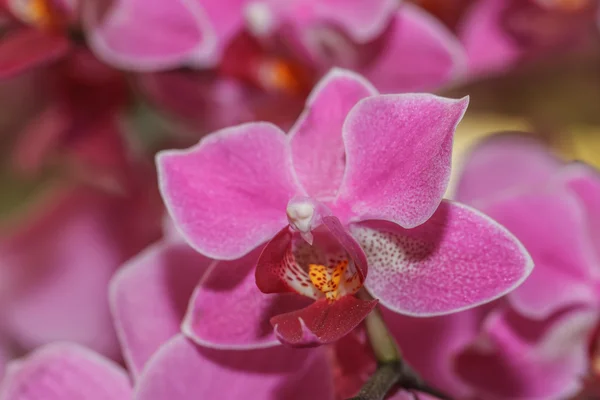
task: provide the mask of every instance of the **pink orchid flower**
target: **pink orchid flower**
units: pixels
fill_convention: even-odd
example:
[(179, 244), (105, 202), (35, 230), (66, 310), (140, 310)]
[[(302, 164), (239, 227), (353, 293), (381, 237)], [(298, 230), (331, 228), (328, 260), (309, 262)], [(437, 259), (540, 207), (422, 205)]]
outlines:
[(588, 352), (589, 344), (600, 318), (598, 284), (599, 227), (600, 175), (590, 167), (580, 164), (564, 164), (541, 145), (530, 138), (505, 134), (488, 139), (477, 147), (466, 161), (457, 192), (456, 198), (486, 213), (508, 228), (526, 246), (537, 266), (525, 283), (501, 300), (468, 311), (438, 318), (417, 319), (386, 313), (385, 317), (404, 351), (404, 355), (419, 371), (425, 379), (459, 398), (496, 399), (546, 399), (571, 398), (583, 389), (583, 380), (591, 366)]
[(458, 26), (459, 36), (467, 52), (470, 72), (477, 75), (501, 72), (520, 62), (538, 58), (560, 52), (566, 52), (589, 45), (597, 34), (597, 15), (599, 10), (597, 1), (589, 0), (574, 1), (566, 0), (482, 0), (474, 3)]
[[(158, 157), (160, 187), (169, 212), (188, 243), (205, 256), (228, 261), (232, 266), (214, 268), (205, 280), (228, 281), (221, 275), (233, 273), (236, 264), (251, 265), (260, 252), (256, 267), (256, 284), (265, 293), (298, 293), (315, 301), (308, 307), (271, 318), (276, 336), (283, 342), (300, 345), (334, 342), (357, 326), (378, 302), (354, 297), (363, 285), (385, 306), (397, 312), (421, 316), (445, 314), (487, 302), (510, 291), (524, 280), (534, 266), (524, 248), (508, 231), (490, 219), (459, 203), (441, 201), (449, 178), (452, 135), (467, 106), (467, 99), (453, 100), (426, 94), (381, 95), (363, 78), (348, 71), (334, 70), (317, 85), (307, 102), (306, 109), (288, 135), (269, 123), (250, 123), (216, 132), (189, 150), (162, 152)], [(242, 304), (246, 292), (233, 290), (228, 293), (200, 289), (193, 304), (203, 310), (222, 299), (229, 304)], [(207, 314), (196, 309), (187, 323), (187, 331), (202, 341), (206, 332), (197, 331), (195, 319)], [(255, 314), (240, 315), (241, 325), (255, 326)], [(262, 341), (246, 337), (240, 346), (256, 345)]]

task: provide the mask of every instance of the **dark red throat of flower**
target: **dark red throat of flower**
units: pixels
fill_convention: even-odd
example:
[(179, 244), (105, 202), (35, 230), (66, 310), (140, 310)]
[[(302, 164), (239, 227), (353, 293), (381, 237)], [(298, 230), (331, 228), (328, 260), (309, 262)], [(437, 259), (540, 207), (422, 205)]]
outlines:
[(255, 39), (246, 34), (242, 34), (233, 40), (226, 50), (218, 71), (223, 75), (240, 80), (268, 92), (284, 94), (294, 96), (306, 96), (310, 91), (314, 82), (314, 74), (310, 69), (291, 57), (276, 54), (266, 49)]

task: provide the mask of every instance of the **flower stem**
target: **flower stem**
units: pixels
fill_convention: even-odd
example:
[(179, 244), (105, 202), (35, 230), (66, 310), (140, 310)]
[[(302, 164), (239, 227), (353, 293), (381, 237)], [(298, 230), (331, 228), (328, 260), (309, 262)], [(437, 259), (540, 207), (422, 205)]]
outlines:
[[(426, 393), (442, 400), (452, 400), (449, 396), (426, 384), (403, 358), (394, 337), (389, 331), (378, 309), (376, 308), (365, 318), (365, 324), (368, 337), (379, 367), (361, 389), (358, 395), (348, 400), (383, 400), (392, 389), (399, 388), (411, 392), (415, 398), (418, 398), (416, 392)], [(361, 291), (359, 295), (366, 300), (372, 297), (365, 291)]]

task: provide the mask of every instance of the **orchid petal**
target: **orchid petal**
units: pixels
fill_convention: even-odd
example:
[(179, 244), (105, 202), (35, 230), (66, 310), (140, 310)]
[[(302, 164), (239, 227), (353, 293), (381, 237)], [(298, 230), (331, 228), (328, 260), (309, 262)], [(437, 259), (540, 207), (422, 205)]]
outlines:
[(419, 7), (404, 3), (393, 19), (390, 28), (382, 36), (383, 43), (382, 48), (365, 67), (357, 69), (378, 88), (385, 93), (393, 93), (436, 89), (463, 75), (466, 69), (467, 61), (465, 52), (457, 38), (441, 22)]
[(30, 213), (31, 220), (23, 221), (19, 230), (1, 240), (0, 247), (3, 269), (2, 289), (6, 299), (3, 321), (6, 328), (21, 347), (28, 349), (57, 340), (68, 340), (83, 344), (103, 354), (113, 357), (119, 357), (118, 343), (113, 327), (108, 305), (107, 289), (110, 278), (123, 261), (124, 246), (115, 236), (113, 221), (116, 204), (107, 196), (91, 190), (78, 188), (53, 193), (42, 202), (43, 207)]
[(395, 0), (315, 0), (313, 20), (318, 26), (318, 21), (325, 21), (342, 27), (347, 34), (354, 40), (358, 42), (366, 42), (378, 36), (386, 27), (398, 4)]
[(553, 190), (549, 189), (513, 195), (488, 204), (484, 209), (489, 216), (499, 221), (521, 241), (530, 253), (536, 265), (530, 277), (516, 290), (508, 296), (512, 304), (520, 313), (530, 318), (543, 319), (560, 310), (578, 304), (595, 304), (597, 296), (589, 283), (592, 271), (598, 266), (592, 244), (589, 239), (586, 216), (581, 204), (575, 196), (567, 191), (563, 185)]
[(148, 359), (162, 344), (179, 332), (188, 301), (194, 287), (203, 275), (212, 261), (196, 252), (184, 243), (165, 244), (159, 243), (149, 248), (128, 262), (123, 267), (113, 278), (110, 285), (110, 302), (117, 332), (123, 351), (124, 357), (133, 376), (137, 377)]
[(343, 135), (346, 148), (346, 169), (335, 206), (336, 215), (346, 214), (350, 220), (382, 219), (394, 222), (405, 228), (412, 228), (425, 222), (438, 207), (449, 180), (453, 133), (467, 107), (468, 99), (453, 100), (426, 94), (406, 94), (402, 95), (385, 95), (368, 98), (361, 101), (351, 110), (345, 122)]
[(85, 348), (71, 343), (53, 343), (39, 348), (22, 359), (11, 362), (7, 369), (6, 375), (0, 388), (0, 398), (4, 400), (20, 400), (37, 399), (52, 400), (75, 399), (98, 400), (130, 400), (132, 391), (126, 372), (120, 366)]
[(204, 399), (236, 400), (250, 396), (257, 399), (272, 400), (280, 399), (299, 400), (309, 399), (320, 400), (333, 400), (331, 376), (326, 355), (318, 349), (308, 352), (281, 346), (267, 349), (227, 351), (199, 348), (180, 334), (164, 344), (149, 362), (141, 377), (136, 389), (134, 400), (156, 400), (189, 398)]
[(269, 347), (280, 344), (279, 343), (268, 320), (273, 316), (306, 306), (306, 299), (290, 295), (267, 295), (259, 290), (255, 282), (254, 271), (261, 248), (240, 259), (220, 262), (214, 265), (202, 280), (192, 296), (187, 314), (182, 326), (183, 333), (195, 342), (205, 347), (224, 349), (249, 349)]
[(504, 0), (486, 0), (475, 3), (464, 17), (462, 22), (458, 28), (459, 32), (459, 37), (466, 50), (469, 63), (469, 74), (488, 74), (501, 71), (509, 67), (519, 58), (522, 53), (514, 39), (504, 30), (500, 21), (503, 13), (508, 3)]
[[(562, 169), (561, 178), (565, 180), (566, 185), (577, 195), (586, 212), (586, 219), (588, 223), (590, 236), (596, 252), (596, 258), (600, 260), (600, 175), (597, 170), (584, 164), (574, 163)], [(592, 268), (589, 272), (594, 278), (598, 278), (600, 271), (598, 268)]]
[(362, 300), (350, 295), (346, 295), (337, 300), (330, 302), (324, 299), (319, 300), (304, 309), (276, 316), (271, 319), (271, 323), (279, 340), (286, 344), (297, 347), (312, 346), (334, 342), (346, 335), (359, 325), (377, 304), (377, 300)]
[(210, 46), (194, 53), (192, 60), (193, 65), (204, 68), (209, 67), (216, 67), (220, 61), (226, 49), (237, 34), (243, 32), (244, 28), (244, 16), (243, 12), (244, 6), (251, 0), (181, 0), (192, 9), (200, 8), (207, 21), (210, 32), (214, 36), (209, 39), (211, 39)]
[(382, 314), (389, 329), (402, 351), (403, 358), (414, 368), (425, 381), (446, 393), (450, 393), (457, 398), (472, 398), (473, 389), (460, 380), (454, 370), (453, 361), (457, 353), (469, 344), (478, 333), (480, 324), (488, 308), (484, 306), (466, 311), (443, 316), (424, 318), (418, 318), (401, 315), (386, 309), (382, 309)]
[(474, 148), (463, 166), (462, 172), (455, 197), (456, 200), (472, 206), (482, 204), (506, 193), (530, 190), (532, 187), (542, 185), (549, 181), (554, 174), (558, 172), (563, 163), (556, 157), (540, 142), (531, 137), (527, 137), (515, 132), (508, 132), (493, 136), (484, 140)]
[(86, 25), (88, 42), (97, 55), (105, 61), (121, 68), (139, 71), (148, 71), (171, 68), (190, 63), (190, 59), (201, 54), (210, 54), (214, 51), (215, 41), (214, 33), (208, 24), (205, 14), (198, 4), (181, 0), (175, 0), (167, 2), (160, 0), (113, 0), (108, 3), (102, 2), (87, 2), (84, 7), (84, 21)]
[(288, 142), (285, 134), (273, 125), (266, 123), (250, 123), (222, 130), (205, 137), (198, 145), (183, 151), (168, 151), (160, 153), (157, 159), (161, 192), (171, 216), (190, 245), (203, 254), (216, 259), (233, 259), (241, 257), (271, 238), (288, 223), (285, 212), (288, 201), (297, 194), (302, 194), (292, 168)]
[(5, 79), (29, 69), (57, 60), (66, 54), (70, 48), (69, 40), (66, 36), (60, 35), (49, 34), (38, 29), (30, 28), (32, 29), (22, 29), (6, 34), (0, 41), (0, 79)]
[(408, 230), (386, 221), (372, 221), (351, 225), (351, 231), (365, 250), (370, 267), (365, 286), (385, 306), (398, 313), (417, 316), (434, 316), (467, 309), (490, 301), (507, 293), (522, 283), (532, 270), (533, 264), (527, 252), (518, 240), (504, 228), (486, 216), (461, 204), (444, 201), (429, 221), (419, 227)]
[[(576, 310), (551, 320), (547, 320), (542, 323), (543, 327), (533, 328), (530, 322), (517, 320), (516, 325), (526, 323), (522, 330), (522, 335), (506, 312), (498, 312), (491, 315), (486, 322), (485, 328), (487, 335), (475, 345), (460, 355), (456, 361), (456, 370), (462, 379), (482, 392), (482, 398), (498, 399), (503, 398), (530, 398), (547, 399), (570, 398), (581, 389), (581, 379), (587, 372), (588, 365), (587, 352), (587, 341), (597, 319), (593, 311)], [(542, 329), (539, 339), (525, 338), (523, 334)]]
[(361, 76), (351, 72), (339, 69), (333, 69), (316, 86), (307, 100), (305, 110), (290, 132), (294, 166), (300, 181), (310, 195), (317, 198), (334, 198), (340, 184), (345, 167), (345, 152), (342, 137), (342, 127), (347, 114), (356, 103), (363, 98), (377, 94), (376, 89)]

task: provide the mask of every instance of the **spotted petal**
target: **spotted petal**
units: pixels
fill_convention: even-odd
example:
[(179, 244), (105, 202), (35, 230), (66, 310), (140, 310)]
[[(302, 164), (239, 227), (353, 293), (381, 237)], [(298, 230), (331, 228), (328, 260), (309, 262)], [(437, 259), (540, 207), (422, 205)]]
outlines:
[(345, 152), (342, 137), (342, 127), (347, 114), (358, 101), (366, 97), (377, 94), (376, 89), (361, 76), (351, 72), (339, 69), (332, 69), (317, 85), (307, 100), (305, 110), (290, 132), (294, 166), (300, 181), (309, 194), (317, 198), (329, 198), (335, 196), (339, 187), (345, 167)]
[(445, 314), (476, 306), (501, 296), (518, 286), (534, 268), (531, 258), (517, 239), (504, 228), (492, 220), (476, 211), (458, 203), (444, 201), (429, 221), (419, 227), (408, 230), (389, 222), (381, 221), (371, 221), (351, 225), (351, 231), (365, 251), (370, 268), (365, 284), (368, 290), (386, 306), (392, 310), (402, 314), (418, 316), (429, 316)]
[(113, 278), (110, 285), (109, 298), (116, 329), (126, 362), (132, 375), (137, 377), (148, 359), (164, 342), (179, 333), (189, 298), (194, 287), (206, 271), (212, 261), (196, 252), (185, 243), (159, 243), (149, 248), (128, 262), (123, 267)]
[(406, 228), (411, 228), (425, 222), (438, 207), (449, 180), (453, 133), (467, 107), (468, 99), (454, 100), (427, 94), (406, 94), (377, 96), (362, 100), (349, 113), (343, 128), (343, 137), (346, 149), (346, 169), (335, 206), (337, 214), (352, 220), (380, 219), (394, 222)]
[(309, 352), (280, 346), (268, 349), (225, 351), (198, 347), (181, 335), (168, 341), (152, 358), (142, 375), (133, 398), (135, 400), (156, 400), (189, 398), (206, 399), (236, 400), (248, 397), (267, 400), (285, 399), (296, 400), (312, 399), (317, 400), (333, 400), (332, 378), (327, 357), (319, 348)]
[(98, 400), (131, 400), (132, 389), (126, 373), (120, 366), (85, 348), (71, 343), (53, 343), (39, 348), (25, 358), (11, 362), (8, 367), (6, 375), (0, 387), (0, 397), (4, 400), (22, 400), (37, 399), (52, 400), (75, 399)]
[(308, 300), (292, 294), (282, 295), (269, 295), (261, 292), (256, 285), (254, 271), (262, 247), (239, 259), (216, 263), (206, 275), (195, 290), (192, 296), (182, 329), (186, 336), (202, 346), (223, 349), (248, 349), (270, 347), (279, 343), (268, 320), (273, 316), (306, 306)]
[(346, 295), (332, 302), (322, 299), (303, 309), (285, 314), (279, 315), (271, 319), (271, 323), (277, 336), (283, 343), (297, 347), (321, 345), (334, 342), (346, 335), (359, 325), (377, 304), (377, 300), (364, 301), (350, 295)]
[(169, 151), (161, 153), (157, 159), (161, 191), (169, 212), (186, 240), (198, 251), (210, 257), (220, 259), (233, 259), (241, 257), (272, 237), (283, 227), (287, 225), (286, 208), (288, 201), (297, 194), (303, 194), (293, 172), (288, 142), (285, 134), (273, 125), (265, 123), (250, 123), (222, 130), (207, 136), (196, 146), (184, 151)]

